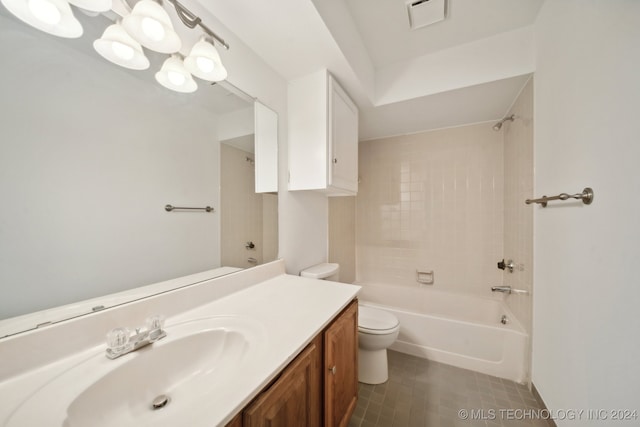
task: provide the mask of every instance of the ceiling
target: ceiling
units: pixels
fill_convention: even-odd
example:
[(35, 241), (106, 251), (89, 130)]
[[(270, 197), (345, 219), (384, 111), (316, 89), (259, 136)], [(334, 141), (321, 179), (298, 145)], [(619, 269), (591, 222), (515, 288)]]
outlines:
[(360, 113), (359, 140), (363, 141), (377, 139), (388, 136), (394, 136), (421, 132), (427, 130), (447, 128), (468, 124), (490, 121), (492, 122), (504, 116), (506, 112), (529, 79), (529, 75), (525, 75), (502, 80), (417, 98), (398, 103), (388, 104), (376, 107), (360, 107)]
[[(408, 26), (405, 0), (272, 0), (265, 2), (246, 0), (194, 0), (223, 23), (269, 65), (288, 81), (307, 75), (321, 68), (328, 68), (360, 107), (360, 139), (371, 139), (432, 129), (500, 119), (508, 110), (534, 68), (532, 32), (517, 33), (533, 25), (544, 0), (448, 0), (448, 15), (446, 21), (411, 31)], [(450, 77), (461, 74), (461, 70), (468, 74), (456, 80)], [(531, 50), (530, 54), (522, 54), (522, 50)], [(448, 84), (438, 84), (446, 79)]]
[(445, 20), (429, 26), (411, 30), (405, 0), (345, 0), (351, 15), (371, 59), (376, 68), (428, 54), (533, 24), (543, 0), (449, 0), (447, 10), (447, 16)]

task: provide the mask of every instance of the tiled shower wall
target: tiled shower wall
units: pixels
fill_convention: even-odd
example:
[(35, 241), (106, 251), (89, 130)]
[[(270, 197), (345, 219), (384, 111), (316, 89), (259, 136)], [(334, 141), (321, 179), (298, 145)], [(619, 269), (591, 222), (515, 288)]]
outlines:
[[(533, 188), (533, 79), (530, 79), (515, 102), (509, 114), (515, 114), (515, 120), (511, 122), (506, 122), (504, 128), (504, 163), (505, 183), (504, 204), (505, 220), (504, 256), (508, 259), (513, 259), (517, 267), (512, 274), (505, 271), (503, 283), (517, 289), (525, 289), (532, 293), (533, 273), (533, 210), (537, 207), (525, 205), (524, 201), (534, 195)], [(530, 334), (532, 319), (532, 295), (511, 294), (505, 298), (507, 304), (523, 326)]]
[(504, 190), (503, 185), (503, 133), (492, 131), (492, 123), (479, 124), (364, 142), (359, 143), (359, 172), (361, 180), (356, 201), (356, 250), (357, 258), (356, 277), (358, 281), (389, 284), (396, 286), (419, 286), (416, 282), (416, 270), (433, 270), (435, 275), (434, 289), (491, 296), (490, 286), (502, 283), (502, 272), (496, 268), (496, 262), (503, 257)]
[[(242, 268), (255, 266), (247, 260), (252, 257), (260, 264), (273, 260), (277, 257), (277, 195), (255, 193), (255, 171), (254, 164), (246, 160), (254, 157), (253, 153), (247, 152), (222, 142), (220, 146), (221, 154), (221, 183), (220, 204), (221, 226), (221, 265)], [(250, 241), (256, 246), (252, 249), (247, 249), (245, 244)]]
[(355, 214), (356, 198), (353, 196), (329, 197), (329, 228), (328, 261), (340, 264), (339, 281), (345, 283), (353, 283), (355, 279), (356, 257), (355, 244), (356, 246), (355, 235), (356, 221)]

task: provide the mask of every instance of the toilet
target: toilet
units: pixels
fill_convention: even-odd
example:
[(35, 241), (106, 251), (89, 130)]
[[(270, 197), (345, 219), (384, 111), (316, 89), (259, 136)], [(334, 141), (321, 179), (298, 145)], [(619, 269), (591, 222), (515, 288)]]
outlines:
[(359, 373), (358, 378), (360, 382), (368, 384), (380, 384), (388, 381), (388, 371), (387, 350), (396, 340), (399, 334), (400, 326), (398, 319), (391, 313), (384, 310), (362, 305), (359, 305), (358, 329), (359, 349)]
[[(358, 327), (359, 356), (358, 367), (358, 380), (363, 383), (370, 384), (382, 384), (388, 380), (388, 371), (387, 348), (393, 344), (398, 336), (400, 328), (399, 321), (392, 313), (376, 308), (359, 304)], [(301, 271), (300, 276), (310, 278), (337, 281), (339, 276), (339, 265), (334, 263), (322, 263)]]

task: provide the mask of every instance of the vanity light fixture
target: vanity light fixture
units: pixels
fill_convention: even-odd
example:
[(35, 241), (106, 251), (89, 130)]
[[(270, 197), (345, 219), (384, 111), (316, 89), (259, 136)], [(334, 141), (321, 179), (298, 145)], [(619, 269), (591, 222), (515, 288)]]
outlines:
[(197, 90), (197, 85), (189, 72), (184, 66), (182, 58), (178, 54), (174, 54), (165, 60), (160, 71), (158, 71), (155, 75), (156, 80), (163, 86), (171, 90), (183, 93), (190, 93)]
[(189, 55), (184, 59), (184, 64), (188, 71), (195, 76), (207, 81), (214, 82), (225, 80), (227, 77), (227, 70), (223, 65), (219, 53), (215, 47), (213, 39), (204, 35), (192, 48)]
[(178, 53), (182, 46), (182, 41), (173, 27), (170, 17), (162, 5), (162, 0), (139, 0), (132, 9), (127, 0), (0, 0), (9, 11), (22, 21), (40, 30), (60, 37), (77, 38), (83, 35), (83, 27), (75, 17), (70, 4), (86, 12), (90, 17), (111, 10), (116, 14), (122, 16), (122, 20), (110, 25), (93, 44), (95, 50), (104, 58), (118, 65), (135, 70), (145, 70), (151, 65), (143, 50), (142, 46), (157, 52), (171, 54), (162, 67), (155, 75), (156, 80), (165, 87), (178, 92), (189, 93), (197, 90), (197, 85), (191, 74), (210, 82), (218, 82), (226, 79), (228, 73), (221, 60), (216, 44), (228, 50), (230, 46), (202, 22), (201, 18), (197, 16), (176, 0), (166, 0), (174, 6), (177, 15), (182, 23), (190, 29), (199, 27), (205, 34), (192, 48), (186, 59)]
[(66, 0), (0, 0), (5, 7), (14, 15), (21, 20), (35, 28), (50, 34), (66, 38), (77, 38), (81, 37), (83, 33), (83, 29), (80, 23), (74, 15), (69, 4)]
[(179, 51), (181, 47), (182, 43), (178, 35), (173, 28), (169, 15), (161, 5), (153, 0), (140, 0), (134, 7), (130, 14), (124, 17), (122, 24), (126, 31), (138, 42), (143, 46), (158, 52), (171, 54)]
[(137, 70), (144, 70), (149, 68), (150, 63), (143, 50), (140, 44), (135, 41), (125, 30), (119, 22), (108, 26), (100, 39), (94, 41), (93, 46), (96, 51), (103, 57), (111, 62), (126, 68)]

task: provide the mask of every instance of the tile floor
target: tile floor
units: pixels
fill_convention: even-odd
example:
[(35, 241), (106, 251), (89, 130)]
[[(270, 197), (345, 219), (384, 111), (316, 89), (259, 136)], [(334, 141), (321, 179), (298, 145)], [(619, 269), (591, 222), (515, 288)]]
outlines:
[(531, 392), (524, 386), (513, 382), (389, 350), (389, 382), (375, 386), (360, 383), (358, 404), (348, 427), (455, 427), (459, 426), (508, 427), (534, 426), (539, 427), (553, 426), (552, 422), (536, 417), (537, 411), (541, 409)]

